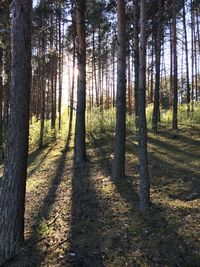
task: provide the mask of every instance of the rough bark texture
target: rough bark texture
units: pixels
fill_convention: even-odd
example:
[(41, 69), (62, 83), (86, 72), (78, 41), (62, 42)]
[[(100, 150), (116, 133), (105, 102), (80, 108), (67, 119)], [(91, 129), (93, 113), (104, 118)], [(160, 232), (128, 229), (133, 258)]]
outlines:
[[(41, 37), (40, 44), (41, 48), (40, 46), (40, 82), (41, 100), (41, 107), (40, 126), (40, 132), (39, 147), (42, 148), (44, 144), (43, 145), (44, 134), (44, 130), (45, 112), (45, 86), (46, 88), (45, 81), (45, 35), (43, 30)], [(45, 13), (44, 15), (45, 9), (45, 0), (41, 0), (40, 2), (42, 9), (41, 25), (41, 29), (43, 29), (45, 26), (44, 22), (45, 18)]]
[(137, 119), (138, 117), (138, 96), (139, 78), (139, 29), (138, 25), (139, 19), (138, 12), (139, 14), (139, 1), (135, 0), (133, 0), (134, 14), (133, 13), (134, 19), (134, 68), (135, 78), (134, 82), (135, 92), (135, 114), (136, 118), (135, 122), (137, 128), (138, 125)]
[(140, 65), (139, 72), (139, 80), (138, 103), (139, 126), (138, 139), (139, 158), (140, 166), (140, 208), (141, 212), (145, 211), (149, 208), (150, 204), (150, 187), (148, 167), (147, 144), (147, 128), (145, 108), (145, 101), (146, 79), (146, 10), (145, 12), (146, 0), (141, 0), (140, 3), (140, 42), (139, 61)]
[(25, 191), (27, 167), (28, 145), (29, 115), (29, 104), (31, 77), (31, 18), (32, 0), (14, 0), (12, 4), (12, 47), (11, 94), (11, 105), (9, 123), (7, 148), (6, 152), (4, 176), (1, 189), (0, 196), (0, 264), (14, 253), (24, 238), (24, 219), (25, 197)]
[(172, 13), (173, 11), (173, 45), (173, 53), (174, 71), (173, 88), (173, 114), (172, 125), (172, 129), (176, 130), (178, 128), (177, 124), (177, 120), (178, 106), (177, 108), (178, 102), (178, 83), (177, 62), (177, 42), (176, 25), (176, 2), (177, 1), (173, 0)]
[(86, 52), (85, 29), (85, 0), (77, 0), (76, 3), (76, 25), (78, 37), (78, 67), (79, 73), (78, 77), (77, 100), (76, 122), (75, 131), (75, 161), (78, 163), (82, 163), (85, 161), (86, 157), (85, 133), (85, 120), (86, 98)]
[(184, 0), (183, 1), (183, 24), (185, 39), (185, 48), (186, 64), (186, 74), (187, 82), (186, 80), (187, 84), (187, 98), (188, 114), (190, 110), (190, 88), (189, 71), (189, 67), (188, 50), (188, 40), (187, 36), (186, 19), (185, 2)]
[(161, 54), (161, 41), (162, 27), (162, 23), (161, 19), (162, 15), (162, 4), (160, 0), (157, 1), (158, 6), (157, 23), (156, 27), (157, 29), (156, 34), (155, 47), (156, 73), (155, 82), (154, 101), (153, 111), (152, 122), (152, 130), (156, 132), (157, 134), (158, 126), (159, 113), (160, 101), (160, 72)]
[(117, 101), (116, 128), (115, 144), (114, 151), (113, 174), (113, 178), (116, 179), (125, 178), (125, 146), (126, 124), (126, 29), (125, 6), (125, 0), (117, 0), (117, 7), (118, 29), (118, 54), (117, 77)]
[(4, 156), (3, 155), (3, 115), (2, 117), (3, 113), (3, 104), (2, 106), (3, 100), (3, 76), (2, 78), (3, 72), (2, 74), (3, 66), (3, 50), (0, 46), (0, 157)]

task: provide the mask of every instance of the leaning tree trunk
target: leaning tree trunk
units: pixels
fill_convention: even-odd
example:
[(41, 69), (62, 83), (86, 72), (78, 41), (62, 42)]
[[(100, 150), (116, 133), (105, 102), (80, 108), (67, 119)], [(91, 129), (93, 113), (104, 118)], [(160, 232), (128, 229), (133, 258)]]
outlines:
[(138, 122), (139, 126), (138, 139), (139, 158), (140, 166), (140, 211), (143, 212), (149, 208), (150, 204), (150, 187), (148, 167), (147, 144), (147, 131), (146, 114), (145, 110), (146, 80), (146, 9), (145, 11), (146, 1), (142, 0), (140, 2), (140, 21), (141, 19), (140, 28), (140, 39), (139, 62), (140, 65), (139, 70), (139, 80), (138, 103)]
[(117, 77), (117, 102), (116, 127), (115, 146), (114, 151), (113, 174), (113, 178), (116, 179), (125, 178), (125, 146), (126, 124), (126, 29), (125, 6), (125, 0), (118, 0), (117, 3), (118, 30), (118, 54)]
[(75, 129), (75, 162), (80, 163), (84, 163), (86, 156), (85, 132), (85, 120), (86, 98), (86, 51), (85, 28), (85, 0), (77, 0), (76, 3), (76, 25), (78, 37), (78, 68), (79, 72), (78, 77), (77, 100), (76, 122)]
[(19, 247), (21, 242), (24, 240), (24, 220), (25, 198), (25, 193), (27, 169), (28, 145), (29, 121), (29, 106), (31, 79), (31, 18), (32, 0), (16, 0), (12, 2), (12, 49), (11, 92), (11, 104), (9, 121), (7, 146), (5, 162), (5, 167), (0, 198), (0, 265), (7, 259), (12, 256)]

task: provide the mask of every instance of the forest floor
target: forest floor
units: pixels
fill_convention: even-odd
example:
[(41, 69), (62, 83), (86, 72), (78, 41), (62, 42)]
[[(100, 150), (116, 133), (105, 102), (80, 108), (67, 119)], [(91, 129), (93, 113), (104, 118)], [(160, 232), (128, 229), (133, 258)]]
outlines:
[(84, 167), (78, 168), (72, 164), (73, 149), (68, 141), (60, 140), (48, 146), (42, 150), (36, 150), (30, 153), (29, 162), (26, 201), (26, 239), (24, 251), (5, 266), (50, 266), (120, 267), (131, 266), (200, 266), (200, 126), (190, 127), (182, 126), (176, 137), (162, 125), (160, 132), (156, 135), (149, 131), (149, 166), (151, 181), (151, 196), (152, 206), (150, 212), (144, 216), (138, 212), (138, 191), (139, 183), (137, 149), (135, 133), (127, 131), (126, 179), (118, 182), (111, 179), (111, 167), (113, 156), (113, 133), (108, 132), (96, 133), (88, 133), (87, 138), (87, 152), (89, 160)]

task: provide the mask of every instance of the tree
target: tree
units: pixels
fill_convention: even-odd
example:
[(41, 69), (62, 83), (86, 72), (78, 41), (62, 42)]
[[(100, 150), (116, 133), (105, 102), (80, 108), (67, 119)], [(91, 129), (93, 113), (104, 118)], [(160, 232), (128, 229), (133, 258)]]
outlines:
[(156, 132), (157, 134), (158, 127), (157, 125), (159, 117), (160, 99), (160, 77), (161, 57), (161, 49), (162, 29), (162, 4), (161, 0), (157, 0), (158, 9), (157, 14), (156, 26), (155, 43), (155, 55), (156, 73), (155, 82), (154, 99), (154, 103), (152, 121), (152, 130)]
[(75, 162), (79, 163), (83, 163), (86, 159), (86, 155), (85, 132), (85, 120), (86, 98), (86, 55), (85, 20), (85, 4), (86, 6), (85, 0), (77, 0), (76, 3), (76, 27), (78, 38), (78, 71), (79, 71), (78, 75), (77, 102), (76, 118), (75, 133)]
[(172, 2), (172, 14), (173, 40), (172, 39), (173, 55), (174, 72), (173, 79), (173, 112), (172, 125), (172, 129), (177, 130), (178, 126), (177, 127), (177, 122), (178, 104), (178, 80), (177, 61), (177, 42), (176, 23), (176, 1), (174, 0)]
[(40, 0), (40, 4), (42, 12), (41, 19), (41, 31), (42, 29), (41, 37), (39, 41), (40, 48), (39, 46), (40, 52), (40, 62), (42, 63), (39, 63), (40, 69), (40, 82), (41, 100), (41, 109), (40, 126), (40, 130), (39, 147), (42, 148), (43, 146), (44, 130), (45, 112), (45, 91), (46, 87), (45, 80), (45, 36), (44, 32), (45, 22), (45, 0)]
[(4, 174), (0, 198), (0, 265), (16, 251), (24, 239), (24, 220), (25, 198), (26, 179), (27, 169), (28, 144), (29, 122), (29, 104), (31, 81), (31, 18), (32, 0), (17, 0), (12, 2), (12, 29), (11, 33), (12, 37), (12, 46), (11, 95), (11, 104), (9, 121), (7, 146), (4, 170)]
[(117, 0), (117, 7), (118, 29), (118, 52), (117, 50), (118, 55), (117, 76), (117, 101), (116, 106), (117, 104), (116, 125), (115, 146), (114, 151), (113, 174), (113, 178), (116, 179), (125, 178), (125, 148), (126, 126), (126, 28), (125, 5), (125, 0)]
[(138, 102), (138, 127), (139, 125), (138, 134), (138, 147), (139, 151), (140, 173), (140, 211), (144, 212), (149, 209), (150, 203), (150, 185), (148, 167), (147, 144), (147, 130), (146, 115), (145, 108), (146, 74), (146, 0), (141, 0), (140, 3), (140, 38), (139, 61), (139, 79)]
[(184, 0), (183, 1), (183, 25), (185, 41), (185, 49), (186, 65), (186, 77), (187, 81), (186, 79), (187, 85), (187, 108), (188, 114), (189, 116), (190, 106), (190, 88), (189, 71), (189, 67), (188, 50), (188, 40), (187, 36), (186, 19), (185, 2)]

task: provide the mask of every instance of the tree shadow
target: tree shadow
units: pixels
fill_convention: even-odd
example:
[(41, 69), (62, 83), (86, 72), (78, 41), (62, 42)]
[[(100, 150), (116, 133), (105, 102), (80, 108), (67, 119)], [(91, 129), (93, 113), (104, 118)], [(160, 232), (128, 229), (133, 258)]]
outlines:
[(90, 162), (86, 162), (84, 166), (78, 166), (74, 163), (73, 171), (72, 184), (72, 198), (71, 221), (70, 244), (70, 248), (66, 252), (66, 263), (70, 266), (96, 266), (98, 267), (103, 266), (102, 259), (101, 242), (101, 238), (99, 234), (99, 229), (100, 225), (99, 218), (99, 212), (102, 208), (102, 202), (97, 193), (91, 180), (91, 169)]
[[(28, 170), (28, 175), (27, 175), (28, 177), (32, 175), (37, 170), (38, 170), (45, 160), (50, 152), (52, 151), (56, 144), (55, 142), (54, 144), (47, 148), (47, 151), (45, 151), (40, 159), (39, 163), (34, 166), (29, 172)], [(30, 154), (28, 158), (28, 166), (32, 165), (34, 162), (44, 150), (43, 148), (39, 148), (37, 149)]]
[[(198, 140), (196, 140), (192, 138), (185, 135), (181, 131), (177, 134), (176, 139), (179, 142), (183, 142), (184, 144), (188, 144), (194, 146), (200, 146), (200, 141)], [(160, 130), (158, 134), (159, 135), (164, 137), (169, 140), (174, 138), (174, 134), (169, 132), (169, 131), (164, 130)], [(198, 134), (200, 134), (200, 128), (198, 131)]]
[(184, 135), (179, 135), (176, 141), (172, 141), (167, 131), (164, 131), (160, 134), (166, 139), (162, 140), (155, 138), (149, 137), (149, 144), (153, 145), (157, 149), (153, 153), (154, 147), (149, 154), (150, 163), (152, 168), (152, 175), (157, 178), (152, 181), (154, 186), (162, 186), (171, 185), (171, 192), (169, 192), (169, 197), (174, 199), (178, 199), (182, 201), (189, 201), (194, 200), (200, 198), (200, 190), (199, 171), (195, 162), (199, 161), (200, 155), (200, 151), (198, 149), (200, 142)]
[(172, 163), (170, 163), (162, 159), (163, 158), (155, 155), (156, 154), (149, 153), (150, 163), (152, 167), (151, 174), (154, 178), (152, 182), (152, 186), (160, 188), (161, 187), (167, 187), (165, 192), (168, 192), (168, 196), (173, 199), (178, 199), (182, 201), (190, 201), (200, 199), (200, 188), (199, 173), (196, 172), (188, 168), (184, 167), (178, 166)]
[(194, 158), (198, 159), (200, 156), (200, 152), (191, 152), (186, 150), (184, 146), (184, 141), (183, 144), (182, 149), (181, 149), (174, 144), (171, 143), (173, 142), (167, 142), (169, 143), (160, 140), (156, 138), (149, 137), (148, 139), (149, 143), (150, 143), (158, 147), (159, 146), (166, 150), (166, 151), (170, 152), (170, 151), (174, 153), (176, 155), (182, 155), (189, 158)]
[[(198, 257), (198, 248), (195, 250), (194, 248), (197, 244), (194, 237), (190, 240), (179, 231), (180, 223), (180, 219), (190, 214), (190, 211), (179, 208), (170, 207), (153, 202), (150, 212), (146, 215), (140, 214), (137, 208), (138, 204), (138, 196), (135, 183), (134, 183), (135, 177), (128, 177), (119, 181), (113, 180), (117, 190), (122, 198), (129, 207), (129, 212), (124, 216), (127, 216), (126, 223), (126, 230), (124, 230), (123, 236), (127, 235), (126, 241), (130, 246), (125, 248), (122, 254), (126, 254), (126, 265), (129, 266), (153, 266), (199, 266), (200, 260)], [(101, 142), (99, 139), (98, 141), (100, 145), (95, 149), (102, 169), (105, 176), (111, 176), (112, 166), (112, 161), (110, 157), (110, 147), (101, 146)], [(163, 161), (158, 157), (149, 154), (150, 160), (163, 165), (155, 174), (161, 176), (166, 173), (166, 168), (170, 169), (171, 172), (177, 172), (179, 176), (183, 171), (181, 168), (177, 168)], [(94, 145), (98, 144), (94, 135), (90, 135), (91, 141)], [(161, 185), (158, 178), (154, 184), (155, 188)], [(127, 256), (131, 253), (130, 249), (134, 252), (132, 258)], [(132, 152), (136, 150), (136, 146), (133, 143)], [(137, 222), (137, 226), (133, 226), (132, 222)], [(189, 172), (187, 173), (194, 177), (194, 173)], [(198, 208), (194, 212), (198, 213)], [(129, 146), (129, 150), (131, 151), (131, 146)], [(180, 216), (176, 216), (178, 212)]]
[[(109, 134), (104, 136), (105, 142), (107, 141), (107, 147), (101, 145), (101, 137), (100, 139), (96, 139), (94, 134), (90, 133), (90, 138), (92, 142), (95, 147), (96, 153), (99, 157), (99, 162), (100, 162), (105, 176), (110, 176), (116, 187), (122, 198), (123, 197), (127, 202), (132, 203), (136, 203), (134, 202), (138, 200), (138, 194), (136, 190), (134, 182), (135, 182), (134, 177), (129, 177), (127, 176), (122, 179), (118, 180), (117, 179), (113, 179), (112, 174), (112, 160), (110, 156), (111, 151), (112, 152), (114, 140), (114, 136)], [(109, 145), (109, 150), (108, 147), (108, 143)], [(126, 143), (126, 147), (127, 149), (127, 145)], [(100, 145), (97, 144), (99, 143)]]
[[(55, 202), (57, 195), (57, 191), (62, 180), (66, 165), (66, 160), (67, 154), (69, 150), (69, 146), (71, 139), (71, 132), (68, 132), (68, 136), (66, 142), (65, 147), (62, 154), (59, 159), (55, 161), (56, 166), (57, 166), (54, 174), (48, 191), (43, 201), (40, 206), (39, 210), (36, 215), (33, 219), (33, 224), (31, 230), (31, 234), (25, 242), (25, 246), (29, 247), (30, 244), (34, 244), (32, 246), (13, 260), (13, 265), (11, 265), (12, 262), (5, 266), (31, 266), (37, 267), (41, 266), (46, 252), (41, 251), (37, 242), (34, 242), (41, 238), (41, 234), (39, 230), (39, 226), (42, 220), (47, 221), (50, 214), (52, 210), (53, 205)], [(45, 155), (49, 153), (53, 146), (52, 146)]]

